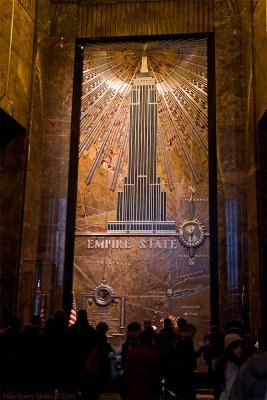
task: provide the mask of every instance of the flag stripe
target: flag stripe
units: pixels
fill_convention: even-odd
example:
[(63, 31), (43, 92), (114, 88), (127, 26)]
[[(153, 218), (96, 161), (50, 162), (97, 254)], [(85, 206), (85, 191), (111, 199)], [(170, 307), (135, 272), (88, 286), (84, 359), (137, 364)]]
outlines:
[(71, 311), (70, 310), (70, 315), (68, 325), (69, 326), (73, 325), (76, 321), (76, 304), (75, 299), (73, 296)]

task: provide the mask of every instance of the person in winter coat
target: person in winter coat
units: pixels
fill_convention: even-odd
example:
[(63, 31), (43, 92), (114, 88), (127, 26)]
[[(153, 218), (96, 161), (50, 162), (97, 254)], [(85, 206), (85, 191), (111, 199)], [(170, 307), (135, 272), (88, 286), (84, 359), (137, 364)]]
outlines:
[(179, 350), (179, 347), (182, 340), (182, 335), (175, 330), (173, 323), (171, 319), (167, 317), (164, 320), (164, 326), (157, 335), (156, 347), (160, 355), (164, 378), (166, 379), (168, 388), (172, 391), (177, 380), (177, 375), (182, 363)]
[(142, 330), (141, 327), (140, 323), (136, 321), (133, 321), (128, 324), (127, 329), (127, 336), (125, 341), (122, 345), (121, 358), (121, 380), (120, 387), (121, 385), (120, 393), (122, 398), (124, 398), (127, 389), (127, 385), (125, 375), (125, 367), (130, 353), (132, 349), (134, 349), (139, 343), (139, 336)]
[(96, 329), (89, 323), (86, 309), (80, 309), (77, 314), (77, 318), (74, 324), (67, 328), (68, 349), (67, 353), (69, 366), (69, 375), (68, 382), (70, 386), (69, 390), (72, 391), (80, 390), (87, 391), (88, 387), (92, 388), (92, 384), (89, 381), (88, 375), (84, 367), (84, 363), (87, 357), (93, 352), (96, 347), (98, 338)]
[(189, 322), (184, 329), (182, 335), (182, 341), (180, 342), (178, 354), (181, 361), (180, 368), (177, 369), (176, 383), (174, 389), (176, 395), (184, 400), (193, 400), (196, 398), (196, 394), (194, 386), (194, 372), (197, 367), (197, 358), (200, 357), (201, 353), (200, 351), (195, 351), (194, 346), (194, 337), (196, 333), (197, 329), (195, 325)]
[(109, 354), (115, 352), (114, 348), (111, 345), (108, 341), (107, 333), (109, 328), (108, 324), (105, 322), (99, 322), (96, 327), (96, 329), (98, 336), (97, 355), (99, 362), (99, 370), (95, 378), (98, 382), (99, 388), (99, 393), (103, 393), (111, 391), (111, 374), (110, 361)]
[[(67, 313), (63, 310), (57, 310), (54, 314), (53, 326), (44, 334), (44, 368), (45, 392), (54, 393), (56, 390), (62, 393), (69, 390), (68, 386), (70, 381), (68, 374), (69, 374), (69, 366), (68, 339), (67, 334), (68, 326)], [(34, 347), (35, 350), (38, 347)]]
[(241, 366), (246, 360), (244, 357), (244, 342), (243, 338), (235, 333), (231, 333), (226, 335), (224, 339), (224, 354), (218, 362), (217, 362), (214, 373), (214, 396), (215, 400), (228, 400), (230, 391), (235, 378)]
[(21, 379), (20, 358), (19, 358), (21, 351), (20, 347), (21, 327), (21, 321), (19, 317), (13, 316), (10, 321), (10, 325), (5, 329), (0, 332), (0, 349), (1, 353), (0, 384), (0, 398), (4, 398), (4, 393), (15, 391), (19, 392), (21, 389)]
[(229, 396), (229, 400), (262, 399), (267, 399), (267, 325), (260, 327), (258, 335), (258, 339), (259, 349), (247, 359), (247, 361), (242, 365), (234, 382)]
[(130, 323), (129, 323), (127, 327), (127, 336), (125, 341), (122, 345), (122, 351), (121, 355), (122, 357), (121, 362), (121, 366), (122, 370), (124, 370), (128, 357), (130, 350), (136, 346), (139, 342), (139, 336), (141, 332), (141, 326), (139, 322), (134, 321)]
[(153, 345), (153, 334), (147, 330), (143, 330), (139, 336), (139, 344), (130, 351), (125, 368), (125, 376), (127, 384), (126, 399), (137, 400), (154, 400), (159, 399), (160, 389), (160, 383), (162, 376), (160, 362), (160, 356), (158, 350)]

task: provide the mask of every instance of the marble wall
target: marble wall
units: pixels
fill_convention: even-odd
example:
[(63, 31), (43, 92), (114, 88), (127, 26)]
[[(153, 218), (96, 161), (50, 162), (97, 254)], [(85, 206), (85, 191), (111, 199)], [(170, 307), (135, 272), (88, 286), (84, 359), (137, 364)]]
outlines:
[[(267, 20), (267, 11), (266, 2), (262, 1), (258, 2), (254, 0), (253, 5), (252, 32), (253, 36), (252, 45), (252, 69), (255, 79), (255, 86), (253, 87), (255, 110), (254, 119), (254, 123), (257, 127), (256, 140), (258, 147), (256, 158), (256, 164), (257, 186), (258, 200), (257, 204), (258, 208), (258, 220), (259, 242), (259, 270), (255, 265), (255, 270), (250, 273), (262, 282), (260, 293), (260, 300), (252, 295), (251, 298), (252, 309), (257, 310), (259, 307), (264, 310), (263, 318), (267, 319), (267, 227), (267, 137), (267, 79), (266, 64), (267, 42), (266, 28)], [(253, 228), (255, 224), (252, 220), (249, 226)], [(251, 191), (254, 187), (254, 181), (251, 185)], [(251, 164), (251, 169), (253, 172), (254, 168)]]
[(266, 34), (267, 24), (267, 9), (265, 1), (259, 1), (253, 0), (252, 4), (253, 14), (251, 17), (252, 23), (251, 29), (252, 36), (251, 40), (252, 48), (253, 65), (252, 65), (254, 74), (255, 82), (254, 86), (255, 106), (255, 117), (256, 123), (258, 123), (266, 111), (267, 99), (267, 89), (266, 72), (264, 73), (266, 65), (267, 36)]
[(0, 235), (1, 239), (0, 250), (0, 262), (1, 266), (0, 275), (0, 285), (1, 289), (0, 296), (1, 311), (0, 320), (2, 321), (9, 318), (14, 311), (14, 301), (17, 291), (17, 279), (19, 268), (20, 238), (24, 199), (24, 174), (27, 150), (27, 146), (26, 133), (25, 129), (0, 108), (0, 128), (1, 132), (0, 143), (0, 211), (1, 215), (0, 224)]
[[(16, 25), (20, 28), (20, 38), (30, 37), (23, 55), (27, 58), (22, 66), (17, 61), (18, 71), (12, 71), (10, 82), (15, 85), (22, 73), (27, 76), (25, 87), (18, 87), (12, 101), (16, 105), (13, 115), (27, 130), (29, 137), (29, 153), (26, 177), (26, 187), (20, 263), (20, 287), (17, 312), (26, 320), (30, 317), (35, 279), (35, 266), (43, 266), (43, 270), (52, 270), (47, 290), (53, 289), (54, 297), (51, 308), (59, 308), (64, 296), (64, 254), (72, 255), (65, 251), (67, 205), (68, 191), (75, 190), (75, 176), (69, 174), (69, 162), (71, 151), (73, 77), (75, 65), (75, 38), (102, 38), (144, 35), (187, 34), (202, 32), (214, 32), (215, 49), (214, 54), (216, 95), (213, 102), (216, 113), (216, 129), (218, 224), (218, 273), (220, 281), (220, 323), (229, 318), (242, 316), (242, 298), (246, 303), (249, 320), (252, 314), (257, 327), (261, 317), (259, 310), (258, 245), (255, 164), (255, 123), (263, 112), (266, 101), (266, 92), (258, 79), (264, 63), (260, 43), (264, 43), (264, 24), (266, 12), (265, 0), (248, 2), (223, 0), (201, 1), (123, 1), (66, 2), (53, 0), (50, 5), (48, 0), (38, 3), (33, 15), (24, 12), (25, 8), (19, 12), (20, 18), (29, 18), (28, 23), (18, 20)], [(9, 54), (9, 28), (4, 33), (4, 66), (8, 66)], [(11, 21), (10, 1), (5, 3), (10, 15), (5, 14), (7, 21)], [(237, 271), (238, 283), (230, 279)], [(15, 62), (17, 56), (14, 51), (11, 58)], [(22, 2), (15, 1), (15, 5), (21, 6)], [(32, 2), (25, 2), (28, 7)], [(6, 88), (1, 87), (2, 94)]]
[(0, 5), (1, 25), (0, 41), (1, 45), (1, 66), (0, 95), (0, 107), (9, 113), (18, 122), (25, 128), (28, 128), (31, 103), (32, 87), (32, 72), (34, 52), (36, 14), (35, 5), (35, 1), (25, 0), (21, 1), (15, 0), (16, 1), (3, 0)]
[[(35, 49), (35, 24), (36, 18), (35, 1), (2, 1), (0, 5), (1, 25), (0, 40), (1, 52), (0, 71), (1, 69), (0, 90), (1, 128), (1, 254), (1, 319), (3, 324), (6, 317), (15, 312), (16, 308), (17, 287), (20, 264), (21, 234), (23, 225), (25, 185), (28, 155), (29, 133), (31, 111), (33, 72), (33, 64)], [(38, 215), (37, 209), (34, 215)]]
[[(248, 253), (247, 216), (246, 181), (247, 170), (246, 157), (245, 122), (246, 112), (245, 107), (244, 78), (245, 70), (239, 66), (243, 64), (244, 55), (242, 44), (246, 36), (244, 32), (244, 18), (248, 12), (245, 2), (242, 10), (238, 9), (224, 8), (222, 2), (217, 2), (215, 9), (215, 58), (216, 80), (216, 125), (217, 159), (218, 209), (218, 236), (219, 240), (218, 247), (218, 261), (220, 289), (220, 308), (224, 313), (224, 317), (240, 319), (240, 309), (241, 301), (240, 290), (243, 285), (248, 289), (245, 279), (248, 268), (248, 258), (243, 256)], [(235, 282), (231, 277), (237, 274)], [(255, 194), (251, 200), (255, 202)]]

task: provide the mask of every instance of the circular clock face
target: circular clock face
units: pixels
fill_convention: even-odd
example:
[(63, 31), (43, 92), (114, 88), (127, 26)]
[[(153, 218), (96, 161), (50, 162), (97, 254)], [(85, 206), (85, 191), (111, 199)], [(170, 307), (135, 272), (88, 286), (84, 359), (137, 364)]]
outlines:
[(198, 222), (194, 221), (190, 221), (183, 223), (179, 228), (178, 232), (178, 236), (181, 241), (185, 246), (190, 247), (196, 247), (200, 245), (203, 241), (205, 237), (204, 229), (203, 228)]

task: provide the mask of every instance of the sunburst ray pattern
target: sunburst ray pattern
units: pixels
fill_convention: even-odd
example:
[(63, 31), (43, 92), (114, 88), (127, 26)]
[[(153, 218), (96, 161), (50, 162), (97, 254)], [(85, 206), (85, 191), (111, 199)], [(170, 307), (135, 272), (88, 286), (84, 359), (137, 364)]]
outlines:
[(88, 185), (91, 181), (97, 168), (104, 164), (105, 160), (112, 160), (112, 166), (107, 163), (108, 167), (113, 174), (109, 189), (115, 191), (122, 167), (127, 161), (129, 127), (130, 93), (133, 81), (140, 71), (142, 54), (146, 52), (148, 69), (151, 76), (155, 78), (157, 93), (158, 112), (157, 153), (164, 166), (166, 177), (166, 181), (171, 191), (174, 187), (169, 156), (169, 150), (175, 150), (196, 184), (202, 180), (201, 171), (197, 155), (201, 153), (203, 158), (208, 156), (208, 140), (207, 61), (207, 39), (201, 39), (175, 40), (143, 42), (91, 43), (84, 47), (84, 58), (81, 107), (79, 157), (85, 155), (93, 144), (96, 149), (95, 154), (85, 178)]

